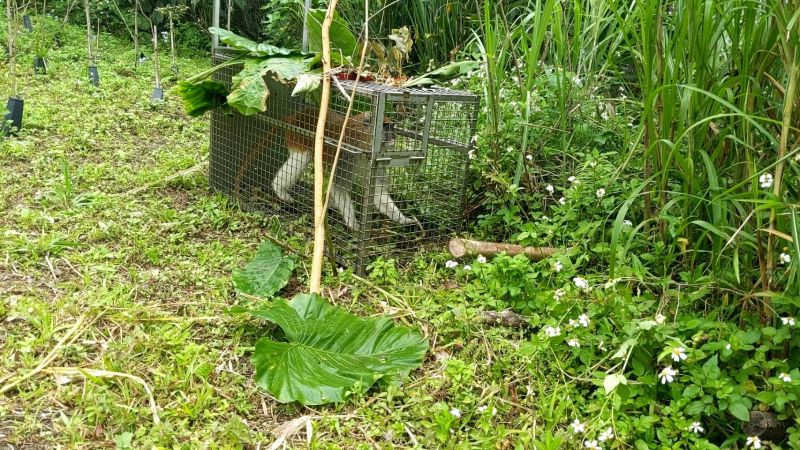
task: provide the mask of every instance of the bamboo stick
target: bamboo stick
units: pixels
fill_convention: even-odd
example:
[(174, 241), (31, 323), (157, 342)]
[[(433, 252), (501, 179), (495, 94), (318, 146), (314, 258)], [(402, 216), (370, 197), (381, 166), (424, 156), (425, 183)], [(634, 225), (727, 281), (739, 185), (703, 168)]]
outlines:
[(530, 258), (536, 260), (541, 260), (552, 256), (562, 249), (551, 247), (524, 247), (517, 245), (511, 244), (479, 241), (455, 238), (450, 240), (448, 247), (452, 255), (457, 258), (468, 256), (480, 255), (489, 256), (501, 253), (505, 253), (512, 256), (520, 254), (524, 254)]

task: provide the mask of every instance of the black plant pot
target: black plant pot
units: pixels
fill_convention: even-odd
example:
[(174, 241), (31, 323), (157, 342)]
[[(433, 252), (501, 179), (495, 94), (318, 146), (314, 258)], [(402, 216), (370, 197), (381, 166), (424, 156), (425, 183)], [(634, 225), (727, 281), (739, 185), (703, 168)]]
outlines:
[(34, 68), (34, 72), (37, 74), (46, 74), (47, 72), (47, 63), (44, 57), (34, 57), (33, 64)]
[(164, 97), (163, 89), (164, 88), (156, 86), (158, 87), (155, 87), (151, 97), (151, 100), (156, 101), (163, 101)]
[(2, 124), (0, 124), (0, 135), (5, 136), (13, 134), (20, 129), (21, 129), (24, 104), (24, 100), (18, 97), (9, 97), (7, 104), (7, 112), (4, 117)]
[(94, 86), (99, 87), (100, 82), (100, 78), (98, 70), (96, 66), (90, 65), (88, 68), (89, 80)]
[(28, 31), (33, 31), (33, 27), (31, 19), (29, 15), (24, 15), (23, 18), (23, 22), (24, 28)]

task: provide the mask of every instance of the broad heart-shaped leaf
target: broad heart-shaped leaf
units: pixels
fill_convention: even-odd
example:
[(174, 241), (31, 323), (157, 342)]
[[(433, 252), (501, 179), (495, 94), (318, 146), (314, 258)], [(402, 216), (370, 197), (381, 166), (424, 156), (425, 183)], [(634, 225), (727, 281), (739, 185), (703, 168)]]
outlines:
[(280, 300), (267, 309), (250, 311), (250, 315), (275, 323), (284, 331), (287, 342), (277, 342), (264, 337), (257, 342), (253, 358), (256, 369), (256, 381), (281, 402), (297, 401), (305, 405), (316, 405), (342, 401), (348, 391), (366, 392), (380, 377), (406, 374), (412, 369), (419, 367), (428, 348), (428, 342), (415, 330), (397, 326), (387, 317), (359, 318), (337, 307), (332, 306), (316, 294), (300, 294), (288, 302)]
[(236, 289), (246, 294), (263, 298), (269, 298), (286, 286), (292, 274), (295, 264), (292, 258), (284, 257), (279, 248), (270, 242), (264, 242), (260, 246), (254, 258), (246, 264), (244, 268), (233, 271), (233, 281)]
[(283, 83), (294, 82), (301, 75), (308, 72), (318, 63), (319, 59), (315, 56), (307, 57), (297, 56), (261, 58), (248, 58), (244, 60), (244, 67), (232, 80), (233, 84), (231, 91), (227, 98), (228, 104), (244, 115), (250, 115), (265, 111), (269, 91), (264, 77), (268, 75)]
[[(345, 21), (335, 12), (330, 30), (331, 50), (331, 59), (335, 62), (342, 64), (351, 63), (355, 55), (358, 45), (356, 38)], [(316, 52), (321, 52), (322, 48), (322, 43), (321, 32), (322, 24), (327, 13), (327, 9), (310, 9), (308, 16), (309, 49)]]
[(235, 49), (248, 52), (251, 56), (266, 57), (280, 55), (288, 56), (289, 55), (298, 55), (302, 52), (295, 50), (279, 47), (265, 43), (257, 43), (251, 40), (224, 29), (215, 27), (211, 27), (208, 31), (219, 36), (220, 41)]

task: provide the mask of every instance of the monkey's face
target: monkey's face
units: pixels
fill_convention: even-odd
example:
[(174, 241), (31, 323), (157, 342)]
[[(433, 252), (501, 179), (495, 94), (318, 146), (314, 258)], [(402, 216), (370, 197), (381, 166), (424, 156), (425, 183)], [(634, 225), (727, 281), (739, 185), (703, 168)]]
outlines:
[[(395, 125), (388, 117), (384, 117), (382, 125), (382, 134), (381, 149), (390, 151), (394, 150), (395, 144)], [(369, 129), (372, 130), (374, 116), (370, 113), (365, 113), (361, 116), (359, 121), (365, 129)]]

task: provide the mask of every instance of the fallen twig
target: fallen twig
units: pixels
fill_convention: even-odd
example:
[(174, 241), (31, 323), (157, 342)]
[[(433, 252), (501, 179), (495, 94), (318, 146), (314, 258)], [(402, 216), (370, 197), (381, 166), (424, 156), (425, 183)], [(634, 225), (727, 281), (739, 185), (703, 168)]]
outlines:
[(518, 245), (470, 240), (458, 238), (450, 239), (448, 248), (454, 257), (459, 258), (470, 255), (480, 255), (489, 256), (504, 253), (511, 256), (520, 254), (524, 254), (534, 260), (540, 260), (552, 256), (562, 249), (551, 247), (523, 247)]

